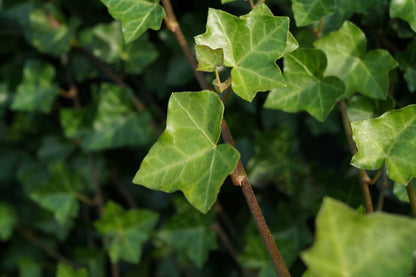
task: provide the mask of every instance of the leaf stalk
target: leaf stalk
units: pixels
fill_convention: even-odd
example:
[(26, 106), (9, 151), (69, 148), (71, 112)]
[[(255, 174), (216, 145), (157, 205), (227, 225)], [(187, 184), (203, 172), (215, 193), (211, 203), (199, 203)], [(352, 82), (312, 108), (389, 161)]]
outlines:
[(409, 199), (409, 201), (411, 208), (413, 217), (415, 217), (416, 219), (416, 198), (414, 188), (411, 180), (406, 187), (407, 194)]

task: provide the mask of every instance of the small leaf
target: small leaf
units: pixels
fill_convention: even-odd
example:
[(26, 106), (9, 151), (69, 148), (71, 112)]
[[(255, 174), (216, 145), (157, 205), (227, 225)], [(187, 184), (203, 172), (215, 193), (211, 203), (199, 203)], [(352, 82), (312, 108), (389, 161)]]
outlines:
[(137, 263), (140, 261), (142, 252), (142, 245), (149, 237), (149, 233), (155, 226), (158, 219), (158, 214), (151, 211), (139, 209), (125, 211), (121, 206), (114, 202), (108, 201), (102, 216), (101, 218), (93, 223), (100, 233), (111, 240), (108, 249), (111, 261), (115, 263), (121, 260), (132, 263)]
[(225, 179), (235, 168), (240, 155), (230, 144), (217, 144), (221, 130), (221, 122), (223, 115), (224, 107), (217, 94), (210, 91), (173, 93), (169, 101), (168, 108), (167, 125), (166, 129), (144, 159), (139, 170), (134, 178), (133, 183), (140, 184), (151, 189), (169, 192), (181, 190), (190, 203), (201, 212), (206, 213), (215, 202), (220, 188)]
[(124, 38), (127, 44), (136, 39), (141, 35), (149, 28), (156, 30), (160, 29), (161, 23), (166, 14), (163, 7), (158, 4), (159, 0), (101, 0), (102, 3), (108, 7), (109, 12), (115, 19), (120, 21), (122, 25)]
[(79, 269), (74, 269), (67, 265), (60, 263), (59, 262), (57, 269), (56, 277), (88, 277), (88, 273), (86, 269), (83, 268)]
[[(393, 190), (394, 195), (401, 201), (408, 203), (409, 203), (409, 198), (406, 187), (409, 185), (409, 184), (403, 185), (396, 182), (395, 182)], [(410, 183), (411, 184), (416, 192), (416, 180), (413, 179)]]
[(206, 215), (203, 215), (195, 210), (192, 206), (181, 198), (175, 198), (174, 203), (177, 211), (161, 229), (158, 234), (158, 237), (178, 252), (186, 252), (186, 256), (200, 268), (204, 265), (208, 258), (209, 252), (217, 248), (216, 234), (212, 228), (215, 223), (215, 215), (212, 211)]
[(224, 61), (224, 56), (223, 51), (220, 47), (220, 49), (212, 49), (204, 45), (196, 45), (195, 48), (196, 56), (198, 61), (198, 65), (197, 70), (200, 71), (210, 72), (214, 71), (216, 67), (223, 65)]
[[(205, 33), (195, 37), (196, 45), (205, 45), (212, 49), (222, 49), (224, 53), (224, 66), (232, 67), (231, 76), (233, 81), (232, 87), (236, 94), (248, 101), (252, 101), (257, 92), (269, 90), (278, 87), (284, 86), (284, 82), (279, 67), (274, 63), (277, 59), (282, 57), (286, 48), (286, 43), (288, 34), (289, 20), (287, 17), (278, 17), (270, 15), (264, 15), (264, 9), (269, 9), (264, 5), (260, 5), (254, 9), (248, 14), (239, 18), (220, 10), (210, 9), (208, 15), (207, 29)], [(263, 32), (254, 31), (259, 29)]]
[(315, 46), (325, 52), (328, 60), (328, 65), (324, 76), (334, 76), (340, 78), (345, 83), (345, 91), (341, 98), (347, 98), (356, 92), (359, 92), (370, 97), (377, 99), (386, 99), (389, 82), (388, 72), (398, 66), (397, 63), (386, 50), (375, 50), (365, 53), (366, 49), (366, 38), (363, 32), (357, 26), (347, 20), (340, 30), (329, 34), (315, 42)]
[(13, 230), (18, 220), (16, 212), (13, 206), (3, 202), (0, 202), (0, 241), (4, 241), (9, 239), (12, 235)]
[(53, 66), (36, 60), (28, 60), (25, 64), (23, 75), (23, 80), (17, 88), (17, 91), (10, 109), (17, 111), (39, 111), (45, 113), (49, 113), (52, 105), (58, 94), (58, 87), (52, 82), (55, 76), (55, 70)]
[(342, 203), (329, 198), (325, 198), (316, 220), (317, 228), (316, 240), (312, 248), (304, 252), (301, 257), (307, 265), (311, 275), (325, 277), (337, 277), (345, 276), (366, 277), (370, 276), (387, 277), (395, 276), (400, 277), (408, 277), (411, 270), (413, 261), (412, 254), (416, 240), (416, 221), (412, 219), (388, 214), (378, 213), (367, 215), (361, 215)]
[(284, 76), (287, 82), (288, 86), (283, 88), (275, 89), (271, 91), (264, 105), (265, 108), (281, 109), (288, 112), (297, 112), (302, 110), (306, 111), (320, 121), (324, 121), (327, 116), (334, 106), (336, 101), (344, 92), (344, 85), (342, 81), (334, 77), (322, 77), (326, 67), (326, 58), (323, 51), (316, 49), (298, 49), (284, 57)]
[(404, 20), (408, 22), (411, 28), (416, 32), (416, 0), (392, 0), (390, 3), (390, 14), (391, 18), (397, 17)]
[(321, 18), (326, 15), (331, 14), (335, 11), (335, 0), (292, 0), (292, 7), (296, 24), (296, 26), (301, 27), (313, 23)]
[(416, 177), (416, 157), (413, 151), (408, 150), (416, 148), (416, 105), (410, 105), (402, 109), (387, 112), (378, 118), (360, 121), (352, 123), (353, 137), (359, 151), (353, 157), (351, 163), (355, 167), (373, 170), (380, 168), (385, 162), (388, 176), (393, 180), (401, 184), (407, 184), (411, 178)]
[(404, 51), (398, 53), (396, 57), (397, 61), (399, 62), (399, 66), (402, 71), (404, 71), (404, 78), (407, 84), (407, 86), (410, 92), (415, 92), (416, 90), (416, 38), (409, 43)]

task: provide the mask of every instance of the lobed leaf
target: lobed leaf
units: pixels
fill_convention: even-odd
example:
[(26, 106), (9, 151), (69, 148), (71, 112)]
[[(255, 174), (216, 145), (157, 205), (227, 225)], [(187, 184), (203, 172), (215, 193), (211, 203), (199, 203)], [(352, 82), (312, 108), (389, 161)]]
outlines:
[(404, 20), (408, 22), (412, 30), (416, 32), (416, 0), (392, 0), (390, 3), (390, 15), (392, 18), (397, 17)]
[(335, 0), (292, 0), (292, 8), (296, 24), (299, 27), (307, 25), (313, 23), (321, 18), (326, 15), (331, 14), (335, 11)]
[(416, 156), (413, 151), (408, 150), (416, 148), (416, 105), (410, 105), (402, 109), (387, 112), (378, 118), (354, 122), (352, 123), (353, 137), (359, 151), (352, 158), (351, 164), (359, 168), (363, 168), (371, 170), (380, 168), (385, 162), (388, 176), (393, 180), (403, 185), (408, 184), (411, 179), (416, 176)]
[(102, 3), (107, 6), (109, 12), (115, 19), (121, 21), (124, 38), (127, 44), (141, 36), (146, 30), (150, 28), (154, 30), (160, 29), (162, 20), (165, 16), (165, 12), (162, 6), (159, 5), (159, 0), (101, 0)]
[(378, 213), (367, 215), (361, 215), (342, 203), (330, 198), (325, 198), (316, 220), (317, 227), (316, 240), (312, 248), (304, 252), (301, 256), (312, 276), (331, 277), (340, 277), (344, 276), (365, 277), (371, 276), (388, 277), (394, 276), (401, 277), (408, 277), (411, 270), (413, 261), (412, 254), (416, 240), (416, 221), (412, 219), (388, 214)]
[(121, 206), (114, 202), (108, 200), (101, 218), (93, 223), (100, 233), (111, 240), (108, 249), (111, 260), (114, 263), (123, 260), (132, 263), (137, 263), (140, 261), (142, 252), (142, 244), (149, 239), (149, 233), (156, 225), (158, 218), (158, 214), (152, 211), (140, 209), (131, 210), (126, 212)]
[(285, 51), (288, 34), (289, 20), (287, 17), (275, 17), (265, 5), (260, 5), (244, 16), (236, 17), (220, 10), (210, 9), (208, 15), (207, 29), (205, 33), (194, 38), (197, 45), (205, 45), (212, 49), (222, 49), (224, 54), (224, 65), (232, 68), (231, 73), (232, 81), (232, 87), (236, 94), (248, 101), (252, 101), (257, 92), (269, 90), (278, 87), (284, 86), (284, 81), (279, 68), (275, 63), (277, 59), (282, 57)]
[(265, 108), (280, 109), (289, 112), (297, 112), (302, 110), (306, 111), (320, 121), (324, 121), (327, 116), (334, 106), (336, 101), (344, 92), (344, 85), (342, 81), (335, 77), (323, 77), (326, 66), (326, 58), (323, 51), (316, 49), (298, 49), (284, 57), (284, 76), (287, 83), (287, 87), (275, 89), (270, 92), (264, 105)]
[(328, 60), (328, 64), (325, 75), (335, 76), (341, 79), (345, 85), (345, 91), (341, 98), (347, 98), (356, 92), (359, 92), (370, 97), (377, 99), (386, 99), (389, 82), (388, 72), (398, 66), (397, 63), (386, 50), (372, 50), (366, 54), (366, 39), (365, 35), (357, 26), (347, 20), (343, 25), (340, 30), (331, 33), (319, 40), (315, 42), (315, 46), (325, 52)]
[(170, 192), (181, 190), (189, 202), (201, 212), (206, 213), (215, 202), (220, 188), (225, 178), (235, 169), (239, 156), (238, 151), (228, 144), (217, 145), (221, 130), (221, 123), (223, 115), (224, 107), (217, 94), (211, 91), (203, 91), (199, 92), (191, 92), (173, 93), (169, 101), (168, 108), (167, 125), (166, 129), (144, 159), (132, 182), (152, 189)]

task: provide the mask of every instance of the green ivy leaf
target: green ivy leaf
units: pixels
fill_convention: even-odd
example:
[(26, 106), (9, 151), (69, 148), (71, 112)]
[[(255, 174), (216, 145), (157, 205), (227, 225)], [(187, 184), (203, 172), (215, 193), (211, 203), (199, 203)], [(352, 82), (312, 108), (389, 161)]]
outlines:
[(80, 264), (85, 265), (89, 272), (91, 277), (101, 277), (106, 275), (106, 269), (107, 271), (106, 263), (107, 259), (106, 258), (105, 252), (94, 248), (88, 247), (80, 247), (75, 250), (76, 257)]
[(221, 130), (221, 122), (223, 115), (224, 107), (217, 94), (211, 91), (173, 93), (169, 101), (168, 108), (167, 125), (166, 129), (144, 159), (139, 170), (134, 178), (133, 183), (140, 184), (151, 189), (169, 192), (181, 190), (189, 202), (201, 212), (206, 213), (215, 202), (220, 188), (225, 179), (236, 167), (239, 156), (238, 151), (228, 144), (217, 145)]
[(14, 207), (9, 204), (2, 202), (0, 202), (0, 241), (4, 241), (9, 239), (12, 235), (13, 230), (18, 220), (16, 212), (14, 208)]
[[(232, 81), (232, 87), (236, 94), (248, 101), (252, 101), (258, 91), (264, 91), (279, 87), (284, 86), (284, 80), (278, 67), (275, 63), (277, 59), (282, 57), (286, 48), (286, 44), (288, 35), (289, 21), (288, 17), (278, 17), (270, 15), (263, 15), (265, 9), (269, 9), (264, 5), (261, 5), (248, 14), (239, 18), (220, 10), (210, 9), (208, 15), (207, 29), (205, 33), (195, 37), (196, 45), (205, 45), (212, 49), (222, 49), (224, 53), (224, 65), (232, 68), (231, 73)], [(259, 29), (263, 30), (262, 32), (254, 31)]]
[(377, 99), (386, 99), (388, 90), (389, 81), (388, 72), (397, 66), (397, 63), (386, 50), (372, 50), (366, 54), (366, 38), (363, 32), (357, 26), (347, 20), (340, 30), (329, 34), (315, 42), (315, 46), (325, 52), (328, 60), (328, 64), (325, 75), (335, 76), (344, 81), (345, 87), (345, 91), (341, 98), (347, 98), (356, 92), (359, 92), (370, 97)]
[(196, 56), (198, 60), (198, 65), (197, 70), (200, 71), (210, 72), (215, 71), (216, 67), (220, 66), (224, 64), (224, 58), (223, 49), (212, 49), (204, 45), (196, 45), (195, 48)]
[(416, 39), (413, 40), (413, 41), (409, 43), (404, 51), (398, 53), (396, 57), (397, 61), (399, 62), (399, 66), (402, 71), (404, 71), (404, 78), (407, 84), (407, 86), (410, 92), (415, 92), (416, 90)]
[(42, 270), (41, 263), (30, 258), (26, 257), (25, 257), (18, 260), (18, 264), (19, 274), (20, 277), (42, 277)]
[(409, 276), (413, 261), (412, 253), (416, 242), (416, 221), (409, 218), (380, 213), (368, 215), (361, 215), (342, 203), (326, 197), (316, 219), (317, 229), (316, 240), (312, 248), (304, 252), (301, 256), (313, 276), (331, 277), (352, 276), (360, 277), (377, 276), (382, 277), (401, 276), (405, 277)]
[(121, 206), (114, 202), (108, 201), (102, 216), (99, 220), (95, 221), (94, 225), (100, 233), (111, 240), (108, 249), (111, 261), (115, 263), (121, 260), (132, 263), (137, 263), (140, 261), (142, 252), (142, 245), (149, 237), (149, 233), (156, 225), (158, 218), (158, 214), (152, 211), (136, 209), (135, 210), (125, 211)]
[(392, 0), (390, 3), (390, 14), (391, 18), (393, 18), (397, 17), (403, 20), (408, 22), (412, 30), (416, 32), (416, 0)]
[(378, 169), (385, 163), (388, 176), (393, 180), (401, 184), (406, 184), (414, 177), (416, 177), (416, 156), (408, 149), (413, 149), (416, 145), (416, 105), (410, 105), (402, 109), (387, 112), (378, 118), (360, 121), (352, 123), (353, 137), (359, 151), (352, 158), (351, 164), (359, 168), (363, 168), (371, 170)]
[(327, 116), (334, 106), (336, 101), (344, 92), (344, 85), (342, 81), (335, 77), (324, 77), (323, 75), (327, 64), (325, 53), (317, 49), (298, 49), (284, 57), (284, 76), (287, 82), (287, 87), (272, 90), (263, 106), (267, 108), (280, 109), (289, 112), (297, 112), (302, 110), (306, 111), (320, 121), (324, 121)]
[(292, 0), (292, 7), (296, 24), (296, 26), (301, 27), (313, 23), (321, 18), (326, 15), (331, 14), (335, 11), (335, 0)]
[(86, 269), (84, 268), (78, 269), (74, 269), (67, 265), (60, 263), (59, 262), (57, 269), (56, 277), (88, 277), (88, 273)]
[[(151, 115), (147, 112), (138, 113), (134, 108), (132, 100), (133, 93), (130, 89), (122, 88), (118, 86), (105, 83), (100, 86), (100, 97), (98, 101), (98, 109), (93, 124), (93, 130), (86, 135), (82, 141), (81, 147), (86, 150), (96, 151), (100, 150), (125, 146), (133, 146), (146, 144), (153, 138), (154, 134), (151, 125)], [(85, 115), (80, 114), (80, 120), (85, 122)], [(68, 126), (72, 123), (68, 122)]]
[(74, 149), (74, 145), (67, 141), (62, 140), (56, 136), (45, 136), (42, 140), (42, 146), (38, 149), (37, 154), (39, 160), (44, 162), (47, 164), (55, 164), (63, 161), (72, 153)]
[(56, 84), (52, 83), (55, 76), (55, 70), (53, 66), (36, 60), (28, 60), (25, 64), (23, 72), (23, 80), (17, 88), (15, 96), (10, 109), (17, 111), (39, 111), (45, 113), (49, 113), (52, 105), (58, 94), (58, 88)]
[[(395, 182), (393, 190), (394, 195), (401, 201), (406, 202), (404, 203), (409, 203), (409, 198), (406, 187), (408, 186), (406, 186)], [(416, 192), (416, 180), (413, 179), (410, 183), (413, 187)], [(408, 183), (407, 185), (409, 185)]]
[(109, 12), (115, 19), (120, 21), (122, 25), (124, 38), (127, 44), (136, 39), (141, 35), (149, 28), (156, 30), (160, 29), (161, 23), (165, 16), (165, 12), (162, 6), (159, 5), (159, 0), (101, 0), (102, 3), (108, 7)]
[(205, 215), (203, 215), (195, 210), (192, 206), (181, 198), (175, 198), (174, 203), (177, 211), (161, 229), (158, 234), (158, 237), (171, 247), (181, 253), (185, 252), (187, 257), (200, 268), (204, 265), (208, 258), (209, 252), (217, 248), (216, 234), (212, 228), (215, 223), (215, 213), (211, 212)]
[(69, 219), (76, 217), (79, 209), (79, 205), (77, 199), (79, 195), (78, 191), (85, 186), (79, 177), (68, 169), (63, 163), (57, 163), (52, 170), (50, 179), (41, 187), (31, 193), (31, 198), (41, 206), (53, 213), (58, 222), (63, 225), (67, 224)]

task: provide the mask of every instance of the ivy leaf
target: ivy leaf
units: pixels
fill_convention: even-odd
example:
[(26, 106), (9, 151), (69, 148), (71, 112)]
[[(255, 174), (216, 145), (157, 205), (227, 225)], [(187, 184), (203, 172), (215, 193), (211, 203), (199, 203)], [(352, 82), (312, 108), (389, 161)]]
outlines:
[(3, 202), (0, 202), (0, 241), (3, 241), (8, 240), (11, 236), (14, 228), (18, 220), (16, 212), (13, 206)]
[(65, 225), (70, 219), (76, 217), (79, 209), (79, 205), (76, 199), (81, 196), (78, 192), (84, 185), (80, 178), (69, 170), (63, 163), (58, 163), (52, 170), (50, 179), (41, 187), (31, 193), (31, 198), (41, 206), (54, 214), (56, 219), (61, 225)]
[(78, 269), (74, 269), (67, 265), (60, 263), (59, 262), (57, 269), (56, 277), (88, 277), (88, 273), (86, 269), (84, 268)]
[(17, 111), (39, 111), (45, 113), (49, 113), (52, 105), (58, 94), (58, 86), (52, 82), (55, 76), (55, 70), (53, 66), (36, 60), (28, 60), (25, 64), (23, 72), (23, 79), (17, 88), (15, 96), (10, 109)]
[[(408, 186), (406, 186), (395, 182), (393, 190), (394, 195), (401, 201), (408, 203), (410, 202), (406, 187)], [(414, 190), (416, 190), (416, 180), (414, 179), (410, 182), (411, 183), (406, 185), (412, 185)]]
[(149, 237), (149, 233), (156, 225), (158, 218), (158, 214), (151, 211), (139, 209), (125, 211), (121, 206), (114, 202), (108, 201), (101, 218), (93, 223), (100, 233), (111, 240), (108, 249), (111, 261), (115, 263), (121, 260), (132, 263), (138, 263), (141, 258), (142, 250), (141, 246)]
[(167, 125), (166, 129), (144, 159), (139, 170), (134, 178), (133, 183), (140, 184), (151, 189), (169, 192), (181, 190), (189, 202), (201, 212), (206, 213), (215, 202), (220, 188), (224, 180), (235, 168), (239, 157), (238, 151), (228, 144), (217, 145), (221, 130), (221, 122), (223, 115), (224, 107), (217, 94), (211, 91), (173, 93), (169, 101), (168, 108)]
[(335, 11), (335, 0), (292, 0), (292, 7), (296, 24), (296, 26), (301, 27), (313, 23), (321, 18), (326, 15), (331, 14)]
[[(268, 15), (261, 15), (264, 9), (269, 9), (265, 6), (261, 5), (248, 14), (239, 18), (220, 10), (210, 9), (208, 15), (207, 29), (205, 33), (195, 37), (196, 44), (207, 46), (212, 49), (223, 49), (224, 55), (224, 66), (232, 67), (231, 76), (233, 81), (232, 87), (236, 94), (248, 101), (252, 101), (258, 91), (264, 91), (279, 87), (284, 86), (284, 81), (279, 68), (275, 63), (278, 58), (282, 57), (286, 48), (286, 43), (288, 34), (289, 20), (287, 17), (279, 17)], [(261, 32), (257, 32), (258, 29), (264, 30)]]
[(160, 29), (161, 23), (165, 16), (165, 12), (162, 6), (159, 5), (159, 0), (101, 0), (102, 3), (107, 6), (109, 12), (115, 19), (120, 21), (122, 25), (124, 38), (127, 44), (136, 39), (140, 36), (149, 28), (156, 30)]
[(316, 240), (312, 248), (302, 254), (302, 258), (313, 276), (331, 277), (340, 276), (378, 276), (382, 277), (401, 276), (409, 276), (412, 267), (413, 259), (412, 253), (416, 242), (416, 224), (415, 220), (403, 217), (379, 213), (368, 215), (361, 215), (342, 203), (326, 197), (316, 219), (317, 229)]
[(325, 53), (317, 49), (298, 49), (284, 57), (284, 76), (287, 82), (287, 87), (276, 89), (271, 91), (264, 105), (267, 108), (280, 109), (289, 112), (297, 112), (302, 110), (306, 111), (320, 121), (324, 121), (327, 116), (334, 106), (336, 101), (344, 92), (344, 85), (342, 81), (335, 77), (324, 77), (323, 74), (327, 65)]
[(389, 81), (388, 72), (398, 66), (397, 63), (386, 50), (375, 50), (365, 53), (366, 49), (366, 39), (365, 35), (357, 26), (347, 20), (340, 30), (329, 34), (315, 42), (315, 46), (325, 52), (328, 60), (328, 66), (325, 75), (332, 75), (337, 77), (344, 81), (345, 87), (345, 92), (341, 98), (347, 98), (356, 92), (359, 92), (370, 97), (377, 99), (386, 99), (388, 90)]
[(210, 251), (217, 248), (216, 234), (212, 228), (215, 223), (215, 215), (212, 211), (206, 215), (203, 215), (192, 208), (192, 206), (181, 198), (175, 198), (174, 203), (177, 211), (161, 229), (158, 234), (158, 237), (174, 249), (180, 253), (185, 252), (187, 257), (199, 267), (201, 268), (207, 260)]
[(352, 158), (351, 164), (359, 168), (363, 168), (371, 170), (378, 169), (385, 163), (388, 176), (393, 180), (403, 185), (408, 184), (412, 177), (416, 177), (416, 158), (413, 152), (408, 150), (414, 148), (416, 144), (416, 105), (410, 105), (402, 109), (387, 112), (378, 118), (354, 122), (352, 123), (353, 137), (359, 151)]
[(223, 51), (220, 47), (220, 49), (212, 49), (204, 45), (196, 45), (195, 48), (196, 56), (198, 60), (198, 65), (197, 70), (200, 71), (210, 72), (214, 71), (216, 67), (223, 65), (224, 61), (224, 56)]
[(399, 66), (402, 71), (404, 71), (404, 78), (407, 84), (407, 86), (410, 92), (415, 92), (416, 90), (416, 39), (413, 39), (407, 46), (405, 50), (397, 54), (396, 58), (399, 63)]
[(390, 3), (390, 14), (391, 18), (393, 18), (397, 17), (403, 20), (408, 22), (412, 30), (416, 32), (416, 0), (392, 0)]

